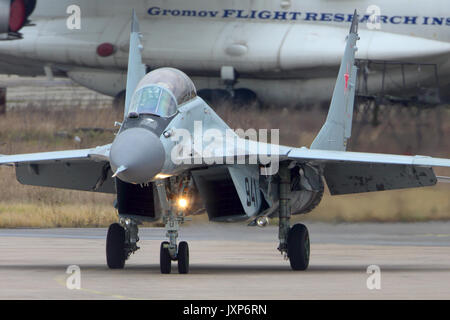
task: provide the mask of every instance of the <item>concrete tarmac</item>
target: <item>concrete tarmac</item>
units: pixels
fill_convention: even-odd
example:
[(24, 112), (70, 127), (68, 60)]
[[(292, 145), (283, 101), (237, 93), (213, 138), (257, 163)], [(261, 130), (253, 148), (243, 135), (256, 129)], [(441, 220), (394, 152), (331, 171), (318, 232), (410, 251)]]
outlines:
[[(106, 265), (105, 256), (106, 229), (0, 229), (0, 299), (271, 299), (450, 299), (450, 222), (433, 223), (391, 224), (340, 224), (306, 223), (310, 231), (311, 245), (311, 256), (309, 270), (295, 273), (277, 251), (277, 228), (273, 226), (262, 228), (223, 224), (204, 224), (183, 226), (181, 230), (181, 240), (187, 240), (190, 247), (191, 272), (185, 276), (177, 273), (176, 261), (172, 265), (172, 274), (162, 275), (159, 270), (159, 247), (165, 233), (161, 228), (145, 228), (140, 230), (140, 250), (130, 257), (124, 270), (109, 270)], [(69, 265), (78, 265), (81, 271), (81, 289), (67, 289), (66, 282), (70, 274), (65, 274)], [(366, 273), (369, 265), (377, 265), (380, 269), (380, 289), (368, 289), (367, 282), (371, 274)]]

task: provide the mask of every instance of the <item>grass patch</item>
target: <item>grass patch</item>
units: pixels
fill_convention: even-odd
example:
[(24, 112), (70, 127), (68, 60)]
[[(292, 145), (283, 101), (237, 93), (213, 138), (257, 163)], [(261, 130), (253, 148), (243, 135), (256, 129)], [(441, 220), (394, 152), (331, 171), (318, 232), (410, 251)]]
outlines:
[(301, 218), (313, 221), (320, 221), (337, 223), (344, 222), (420, 222), (429, 221), (450, 220), (450, 184), (441, 184), (433, 187), (378, 192), (350, 195), (334, 196), (326, 195), (318, 207), (312, 212)]
[(32, 227), (39, 228), (68, 227), (105, 227), (112, 223), (117, 221), (117, 215), (112, 206), (100, 205), (76, 205), (64, 204), (56, 205), (25, 203), (0, 203), (0, 228)]

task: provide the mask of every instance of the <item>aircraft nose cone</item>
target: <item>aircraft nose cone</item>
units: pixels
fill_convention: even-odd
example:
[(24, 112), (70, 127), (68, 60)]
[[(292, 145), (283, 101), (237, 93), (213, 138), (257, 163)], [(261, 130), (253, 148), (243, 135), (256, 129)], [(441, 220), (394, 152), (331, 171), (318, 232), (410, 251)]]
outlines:
[(149, 182), (155, 175), (159, 173), (163, 166), (165, 158), (165, 154), (164, 149), (160, 140), (155, 134), (148, 130), (141, 128), (130, 128), (119, 134), (115, 139), (111, 147), (110, 154), (110, 164), (113, 172), (118, 172), (117, 177), (126, 182), (138, 184)]

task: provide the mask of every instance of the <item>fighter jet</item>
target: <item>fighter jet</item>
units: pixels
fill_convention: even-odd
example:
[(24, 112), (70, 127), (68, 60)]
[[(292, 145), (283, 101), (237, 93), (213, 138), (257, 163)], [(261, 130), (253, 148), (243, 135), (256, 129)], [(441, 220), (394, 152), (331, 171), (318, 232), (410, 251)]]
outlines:
[(124, 268), (125, 262), (138, 248), (138, 225), (145, 221), (164, 221), (168, 239), (160, 244), (160, 268), (162, 273), (170, 273), (172, 261), (177, 261), (179, 273), (189, 273), (189, 245), (184, 241), (178, 243), (179, 227), (190, 215), (205, 210), (210, 221), (235, 222), (264, 225), (269, 217), (277, 217), (279, 226), (279, 251), (288, 259), (293, 270), (306, 270), (309, 264), (310, 244), (308, 229), (302, 224), (290, 225), (290, 216), (310, 212), (322, 200), (325, 180), (332, 195), (421, 187), (436, 185), (437, 179), (432, 167), (437, 166), (450, 167), (450, 160), (430, 157), (351, 152), (346, 151), (347, 140), (350, 139), (357, 69), (354, 62), (358, 35), (358, 24), (356, 18), (352, 21), (326, 121), (310, 147), (291, 147), (239, 137), (213, 110), (204, 100), (197, 96), (194, 84), (182, 71), (172, 68), (162, 68), (146, 73), (141, 54), (142, 48), (138, 20), (133, 12), (128, 65), (127, 90), (124, 118), (112, 144), (89, 149), (4, 156), (0, 157), (0, 165), (15, 165), (17, 180), (22, 184), (111, 193), (116, 194), (119, 222), (109, 226), (106, 242), (106, 260), (110, 269)]

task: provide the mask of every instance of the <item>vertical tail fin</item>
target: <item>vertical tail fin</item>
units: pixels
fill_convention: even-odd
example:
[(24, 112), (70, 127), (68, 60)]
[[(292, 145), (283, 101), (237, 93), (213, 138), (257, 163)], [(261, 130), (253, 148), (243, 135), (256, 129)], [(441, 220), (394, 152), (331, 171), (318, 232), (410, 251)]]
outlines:
[(343, 57), (341, 63), (330, 106), (328, 115), (325, 123), (317, 136), (311, 145), (311, 149), (346, 151), (347, 140), (351, 137), (352, 118), (357, 74), (357, 68), (354, 64), (356, 50), (357, 52), (356, 43), (358, 39), (358, 23), (357, 12), (355, 10)]
[(142, 62), (142, 55), (141, 53), (143, 48), (140, 40), (141, 36), (139, 28), (139, 23), (134, 9), (133, 8), (132, 17), (129, 52), (128, 67), (127, 80), (124, 117), (127, 116), (132, 96), (140, 80), (145, 76), (146, 72), (146, 66)]

